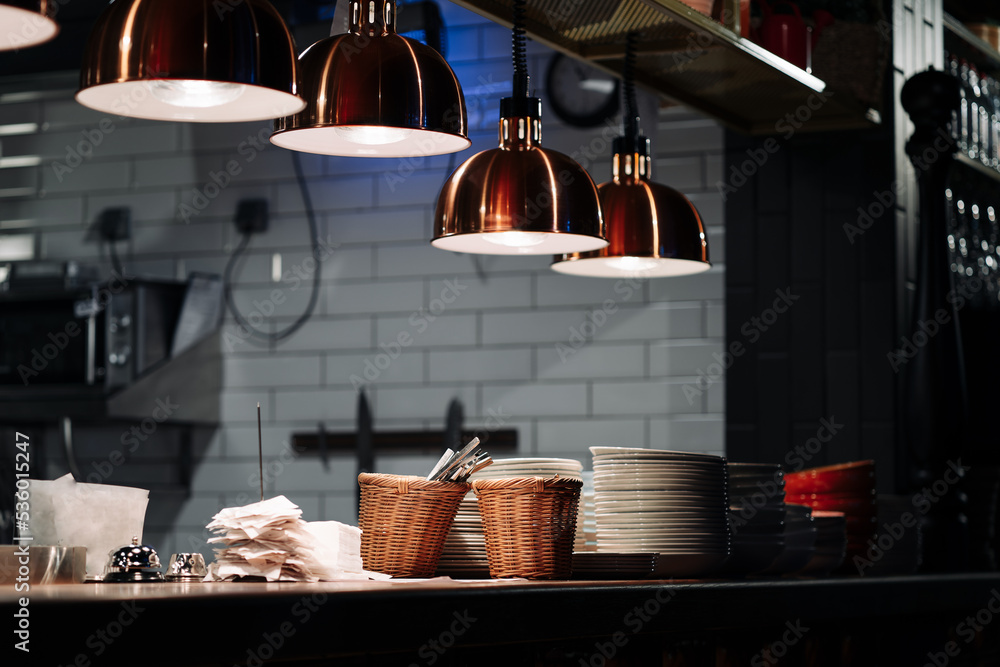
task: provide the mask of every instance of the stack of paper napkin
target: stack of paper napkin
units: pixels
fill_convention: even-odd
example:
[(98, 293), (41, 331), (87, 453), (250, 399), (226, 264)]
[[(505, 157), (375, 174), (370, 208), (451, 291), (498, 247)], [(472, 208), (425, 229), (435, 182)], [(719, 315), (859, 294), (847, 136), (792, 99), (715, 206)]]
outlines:
[(359, 528), (334, 521), (308, 522), (301, 519), (302, 510), (282, 495), (267, 500), (240, 507), (226, 508), (215, 515), (207, 528), (219, 535), (207, 541), (215, 546), (216, 561), (210, 566), (206, 581), (231, 580), (240, 577), (260, 577), (270, 581), (304, 581), (308, 582), (352, 579), (389, 578), (384, 575), (364, 571), (360, 554), (361, 532)]

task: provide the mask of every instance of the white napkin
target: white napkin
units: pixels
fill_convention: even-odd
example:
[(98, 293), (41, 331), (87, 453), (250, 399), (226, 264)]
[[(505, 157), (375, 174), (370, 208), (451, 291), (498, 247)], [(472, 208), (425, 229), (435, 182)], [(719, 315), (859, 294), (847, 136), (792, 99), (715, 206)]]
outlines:
[(33, 538), (32, 545), (81, 546), (87, 547), (86, 564), (87, 577), (94, 578), (103, 574), (111, 552), (131, 543), (133, 536), (142, 540), (145, 512), (147, 507), (149, 491), (145, 489), (101, 484), (77, 483), (70, 473), (53, 481), (30, 480), (31, 506), (30, 534)]
[(228, 580), (251, 576), (264, 578), (268, 581), (328, 581), (346, 579), (389, 579), (386, 575), (364, 571), (360, 554), (361, 532), (359, 528), (334, 521), (306, 522), (301, 519), (302, 511), (284, 496), (244, 506), (222, 509), (206, 527), (217, 534), (207, 541), (214, 546), (216, 561), (209, 566), (206, 581)]

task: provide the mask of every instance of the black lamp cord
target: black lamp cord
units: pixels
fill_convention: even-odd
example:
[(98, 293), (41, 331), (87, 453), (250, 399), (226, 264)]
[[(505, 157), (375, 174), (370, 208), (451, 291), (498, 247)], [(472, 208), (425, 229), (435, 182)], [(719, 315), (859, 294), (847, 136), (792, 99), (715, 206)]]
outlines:
[(279, 342), (292, 335), (305, 324), (312, 315), (318, 300), (321, 278), (322, 258), (317, 224), (310, 194), (304, 176), (298, 152), (291, 151), (293, 164), (306, 212), (310, 235), (311, 250), (316, 263), (312, 278), (310, 297), (305, 310), (291, 325), (277, 332), (262, 331), (251, 325), (239, 311), (234, 302), (232, 294), (232, 276), (235, 266), (248, 246), (251, 234), (243, 233), (239, 243), (227, 262), (224, 274), (224, 297), (228, 309), (238, 324), (243, 327), (250, 333), (249, 340), (266, 344)]
[(624, 85), (623, 90), (624, 100), (623, 131), (626, 141), (636, 143), (639, 136), (639, 116), (637, 104), (634, 77), (636, 58), (635, 50), (638, 36), (636, 32), (627, 33), (623, 72)]
[(528, 97), (529, 78), (526, 64), (525, 27), (525, 0), (514, 0), (513, 6), (512, 47), (512, 55), (514, 69), (513, 84), (513, 98), (519, 98)]
[(124, 277), (124, 269), (117, 250), (117, 240), (111, 240), (108, 242), (109, 254), (113, 270), (117, 273), (118, 276)]

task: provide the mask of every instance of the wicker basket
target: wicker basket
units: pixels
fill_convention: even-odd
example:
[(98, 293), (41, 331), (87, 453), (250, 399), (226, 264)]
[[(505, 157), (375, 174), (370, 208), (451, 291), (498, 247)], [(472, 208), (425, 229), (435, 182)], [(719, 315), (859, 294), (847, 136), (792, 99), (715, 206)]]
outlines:
[(572, 572), (572, 556), (578, 505), (582, 484), (579, 480), (557, 478), (523, 477), (473, 481), (473, 489), (477, 496), (485, 537), (490, 573), (492, 578), (521, 577), (532, 579), (568, 579)]
[(362, 531), (361, 553), (365, 569), (398, 577), (430, 577), (434, 575), (446, 539), (459, 506), (469, 489), (468, 483), (427, 481), (419, 477), (384, 474), (362, 473), (358, 478), (361, 491), (359, 525)]

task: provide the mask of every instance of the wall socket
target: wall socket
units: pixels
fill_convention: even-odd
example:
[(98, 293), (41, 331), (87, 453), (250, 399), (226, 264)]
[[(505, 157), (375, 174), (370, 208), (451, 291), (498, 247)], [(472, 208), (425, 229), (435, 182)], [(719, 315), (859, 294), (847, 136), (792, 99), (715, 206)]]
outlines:
[(112, 208), (103, 210), (99, 216), (98, 229), (101, 239), (112, 242), (127, 240), (131, 237), (131, 213), (130, 208), (124, 207)]
[(243, 234), (263, 233), (268, 230), (269, 214), (268, 199), (243, 199), (238, 202), (234, 222), (238, 231)]

